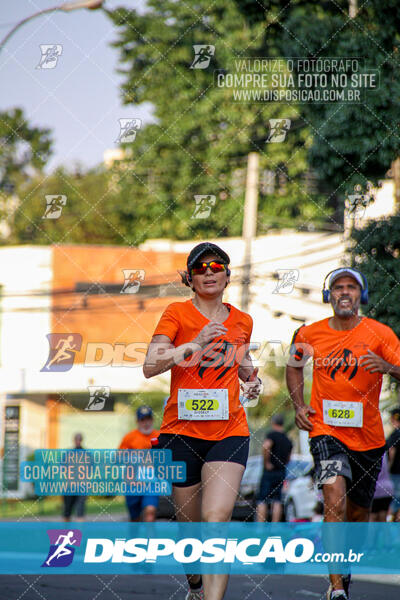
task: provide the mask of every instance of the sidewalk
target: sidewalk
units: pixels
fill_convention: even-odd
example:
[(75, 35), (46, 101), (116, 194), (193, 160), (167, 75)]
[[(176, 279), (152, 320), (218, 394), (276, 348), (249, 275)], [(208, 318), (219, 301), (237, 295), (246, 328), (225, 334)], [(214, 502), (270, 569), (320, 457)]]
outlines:
[[(127, 512), (115, 513), (108, 513), (104, 512), (99, 514), (90, 514), (85, 517), (84, 522), (111, 522), (119, 522), (128, 521), (128, 517)], [(40, 521), (47, 522), (58, 522), (63, 521), (62, 515), (48, 516), (31, 516), (16, 518), (0, 518), (0, 522), (36, 522)], [(73, 521), (72, 519), (71, 523), (80, 523), (77, 521)]]

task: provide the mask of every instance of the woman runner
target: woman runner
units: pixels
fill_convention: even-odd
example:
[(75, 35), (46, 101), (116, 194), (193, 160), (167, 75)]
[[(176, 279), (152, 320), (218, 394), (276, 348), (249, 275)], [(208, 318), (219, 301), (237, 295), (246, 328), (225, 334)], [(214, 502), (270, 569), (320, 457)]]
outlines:
[[(182, 281), (194, 290), (194, 297), (190, 300), (170, 304), (162, 315), (150, 343), (143, 369), (146, 378), (171, 370), (171, 391), (165, 407), (157, 448), (171, 449), (173, 461), (186, 461), (186, 482), (173, 483), (173, 496), (177, 520), (195, 522), (225, 522), (230, 521), (249, 452), (249, 432), (245, 411), (239, 399), (240, 387), (248, 400), (257, 399), (261, 389), (261, 382), (252, 364), (248, 350), (252, 328), (252, 318), (228, 303), (222, 303), (223, 292), (230, 280), (229, 256), (215, 244), (205, 242), (196, 246), (190, 253), (187, 260), (187, 271), (181, 271)], [(222, 600), (228, 581), (228, 574), (205, 574), (201, 575), (187, 575), (189, 587), (185, 600)]]

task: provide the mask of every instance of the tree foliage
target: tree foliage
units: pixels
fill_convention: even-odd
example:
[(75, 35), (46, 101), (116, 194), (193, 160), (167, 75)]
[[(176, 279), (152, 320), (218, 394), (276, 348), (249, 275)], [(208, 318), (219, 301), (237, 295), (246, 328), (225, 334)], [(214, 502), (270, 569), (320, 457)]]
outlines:
[(11, 110), (0, 112), (0, 193), (4, 195), (11, 193), (19, 182), (33, 176), (35, 172), (41, 171), (50, 157), (52, 143), (49, 129), (34, 127), (28, 123), (22, 109), (16, 108)]
[[(306, 223), (321, 216), (317, 195), (305, 185), (307, 129), (298, 125), (299, 118), (296, 108), (268, 103), (260, 104), (234, 103), (231, 98), (215, 85), (215, 72), (225, 68), (234, 58), (263, 56), (265, 46), (265, 23), (255, 21), (250, 24), (234, 2), (198, 0), (194, 3), (149, 0), (145, 14), (139, 14), (133, 10), (119, 9), (109, 13), (119, 33), (114, 45), (119, 50), (124, 82), (122, 86), (124, 103), (134, 105), (149, 101), (153, 104), (155, 121), (140, 130), (131, 146), (130, 169), (124, 173), (121, 184), (127, 201), (126, 215), (135, 230), (135, 223), (140, 222), (143, 237), (174, 237), (181, 239), (190, 237), (240, 235), (242, 226), (245, 183), (244, 179), (248, 152), (255, 151), (260, 154), (262, 178), (268, 170), (275, 178), (275, 188), (260, 195), (258, 227), (259, 234), (272, 225)], [(292, 118), (292, 128), (286, 142), (281, 144), (266, 143), (269, 133), (269, 118)], [(196, 44), (215, 45), (215, 52), (208, 69), (190, 69)], [(194, 195), (214, 195), (217, 200), (210, 219), (194, 219)]]
[[(334, 103), (297, 105), (299, 115), (308, 126), (310, 133), (310, 143), (306, 159), (317, 174), (326, 191), (326, 206), (332, 206), (336, 209), (335, 220), (341, 220), (343, 212), (343, 201), (359, 184), (365, 190), (369, 181), (377, 185), (400, 153), (400, 111), (399, 107), (400, 81), (397, 75), (399, 69), (400, 21), (400, 4), (394, 0), (372, 0), (368, 2), (359, 2), (359, 11), (356, 18), (349, 19), (349, 1), (325, 2), (294, 0), (288, 4), (275, 1), (268, 2), (266, 18), (263, 5), (249, 13), (250, 23), (265, 18), (270, 35), (266, 39), (267, 52), (277, 52), (284, 57), (315, 58), (332, 57), (336, 58), (359, 57), (364, 63), (364, 71), (376, 70), (379, 75), (379, 88), (374, 91), (365, 91), (361, 102), (353, 104), (340, 104)], [(237, 5), (242, 7), (248, 4), (245, 0), (236, 0)]]
[(367, 279), (369, 287), (369, 305), (364, 309), (367, 315), (384, 323), (392, 328), (400, 338), (400, 216), (392, 216), (392, 217), (372, 222), (362, 229), (354, 229), (352, 233), (353, 246), (351, 251), (353, 265), (363, 272)]
[[(247, 158), (250, 151), (260, 153), (260, 192), (257, 231), (260, 235), (272, 227), (341, 226), (344, 200), (357, 186), (380, 182), (399, 152), (399, 111), (400, 81), (398, 77), (400, 6), (395, 0), (372, 0), (361, 5), (357, 19), (348, 19), (348, 1), (293, 0), (289, 3), (278, 0), (231, 0), (185, 2), (149, 0), (144, 14), (125, 7), (107, 12), (115, 27), (115, 48), (119, 51), (123, 102), (132, 107), (132, 119), (138, 104), (152, 103), (154, 118), (137, 132), (134, 142), (123, 143), (127, 157), (108, 171), (101, 167), (79, 175), (60, 169), (47, 178), (41, 172), (51, 152), (50, 131), (29, 126), (20, 108), (0, 116), (0, 176), (3, 200), (2, 209), (13, 229), (9, 240), (14, 243), (87, 242), (137, 245), (149, 237), (170, 237), (181, 239), (240, 235), (242, 229)], [(378, 69), (380, 76), (379, 91), (368, 91), (359, 104), (306, 104), (233, 102), (230, 91), (219, 89), (215, 82), (216, 73), (228, 70), (234, 59), (262, 57), (304, 57), (363, 57), (366, 69)], [(42, 219), (46, 194), (64, 194), (68, 199), (61, 220)], [(291, 127), (284, 143), (269, 143), (270, 119), (291, 119)], [(194, 45), (215, 45), (215, 52), (207, 69), (193, 69)], [(209, 218), (195, 218), (195, 195), (216, 196)], [(7, 205), (9, 190), (15, 189), (19, 199), (18, 210), (10, 216)]]
[[(123, 245), (129, 243), (125, 237), (126, 225), (121, 216), (121, 211), (116, 210), (117, 190), (114, 186), (111, 173), (101, 169), (95, 169), (82, 174), (72, 173), (63, 168), (59, 168), (48, 177), (42, 174), (18, 187), (18, 204), (8, 219), (10, 234), (5, 241), (9, 243), (49, 244), (56, 243), (64, 244), (77, 243), (99, 244), (110, 243)], [(66, 202), (57, 218), (45, 218), (47, 203), (46, 196), (65, 197)]]

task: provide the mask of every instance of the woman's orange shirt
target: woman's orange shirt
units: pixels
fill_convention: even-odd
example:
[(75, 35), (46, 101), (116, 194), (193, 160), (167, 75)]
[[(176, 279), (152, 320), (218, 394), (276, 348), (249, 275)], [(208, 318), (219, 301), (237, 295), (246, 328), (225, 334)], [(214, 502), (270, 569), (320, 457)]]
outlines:
[[(160, 433), (174, 433), (207, 440), (220, 440), (230, 436), (249, 436), (249, 431), (245, 411), (239, 400), (240, 388), (238, 369), (243, 358), (251, 337), (253, 323), (250, 315), (239, 310), (228, 303), (224, 303), (231, 312), (223, 324), (228, 330), (225, 335), (219, 335), (200, 351), (171, 369), (171, 391), (165, 407)], [(178, 409), (177, 398), (179, 389), (219, 389), (227, 389), (229, 402), (229, 420), (211, 420), (203, 421), (178, 419)], [(164, 312), (155, 330), (154, 335), (166, 335), (176, 347), (193, 340), (204, 326), (210, 322), (194, 305), (191, 300), (170, 304)]]

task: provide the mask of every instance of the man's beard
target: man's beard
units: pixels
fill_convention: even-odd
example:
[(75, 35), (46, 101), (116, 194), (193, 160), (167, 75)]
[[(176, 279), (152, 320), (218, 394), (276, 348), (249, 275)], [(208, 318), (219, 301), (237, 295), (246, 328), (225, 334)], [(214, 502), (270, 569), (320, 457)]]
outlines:
[(139, 427), (139, 430), (145, 435), (146, 435), (150, 434), (153, 429), (153, 426), (151, 425), (147, 425), (149, 426), (143, 426)]
[(333, 302), (333, 308), (335, 315), (342, 317), (349, 317), (353, 316), (357, 314), (358, 306), (356, 303), (352, 303), (350, 299), (348, 299), (348, 300), (350, 304), (349, 305), (345, 307), (341, 307), (340, 305), (340, 301), (344, 299), (341, 299), (336, 302)]

